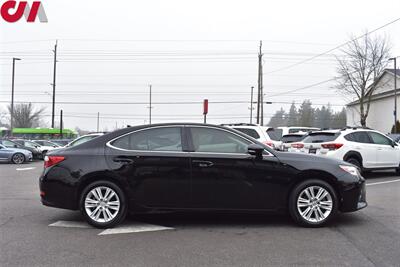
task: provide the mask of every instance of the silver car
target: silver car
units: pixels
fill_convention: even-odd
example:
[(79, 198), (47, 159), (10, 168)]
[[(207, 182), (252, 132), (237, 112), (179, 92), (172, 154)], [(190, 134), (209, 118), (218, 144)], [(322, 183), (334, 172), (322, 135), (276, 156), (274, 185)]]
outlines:
[(10, 162), (16, 164), (21, 164), (25, 162), (32, 161), (33, 156), (31, 152), (27, 150), (18, 148), (8, 148), (0, 144), (0, 161), (4, 162)]

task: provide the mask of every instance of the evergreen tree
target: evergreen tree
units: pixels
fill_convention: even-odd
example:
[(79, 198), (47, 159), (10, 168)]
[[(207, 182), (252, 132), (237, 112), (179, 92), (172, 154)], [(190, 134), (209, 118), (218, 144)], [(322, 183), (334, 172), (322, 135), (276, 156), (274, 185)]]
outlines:
[(269, 127), (278, 127), (287, 125), (287, 114), (283, 108), (282, 108), (278, 111), (276, 111), (272, 118), (270, 120), (268, 124)]
[(312, 127), (314, 124), (314, 110), (312, 106), (312, 104), (310, 100), (304, 100), (299, 110), (299, 122), (298, 120), (299, 126)]
[(298, 115), (297, 109), (294, 102), (291, 105), (288, 116), (288, 121), (287, 126), (297, 126), (298, 124)]

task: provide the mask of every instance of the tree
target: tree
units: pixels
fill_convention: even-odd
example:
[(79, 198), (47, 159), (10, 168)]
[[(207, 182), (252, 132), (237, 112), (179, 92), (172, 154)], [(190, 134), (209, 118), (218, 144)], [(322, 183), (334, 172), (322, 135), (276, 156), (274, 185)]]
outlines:
[(396, 121), (396, 127), (394, 124), (392, 127), (391, 133), (400, 133), (400, 121)]
[(337, 78), (337, 89), (342, 92), (349, 95), (356, 96), (359, 102), (360, 122), (361, 126), (366, 126), (366, 120), (369, 114), (371, 98), (374, 91), (374, 86), (371, 86), (377, 77), (386, 67), (390, 51), (386, 38), (382, 37), (366, 34), (360, 39), (353, 38), (345, 48), (341, 50), (344, 55), (343, 57), (337, 57), (338, 65), (337, 71), (339, 76)]
[(336, 129), (340, 129), (346, 126), (346, 110), (344, 107), (341, 111), (334, 114), (333, 115), (331, 119), (330, 127)]
[(298, 124), (298, 114), (297, 109), (294, 102), (292, 102), (289, 112), (288, 117), (288, 121), (287, 126), (297, 126)]
[[(39, 109), (35, 110), (33, 105), (30, 103), (28, 104), (17, 104), (14, 106), (13, 123), (14, 121), (13, 127), (16, 128), (28, 128), (39, 127), (41, 123), (40, 122), (40, 118), (44, 110), (44, 108)], [(10, 113), (11, 115), (11, 106), (7, 106)]]
[(287, 125), (287, 115), (284, 109), (282, 108), (278, 111), (276, 111), (276, 112), (270, 120), (270, 121), (268, 124), (269, 127), (276, 127), (283, 126)]
[(329, 103), (327, 107), (323, 106), (319, 109), (319, 108), (315, 110), (315, 116), (314, 127), (322, 128), (329, 128), (331, 127), (332, 113), (331, 107)]
[(304, 100), (298, 112), (299, 114), (299, 121), (298, 119), (299, 126), (312, 127), (314, 123), (314, 109), (312, 108), (312, 104), (310, 100)]

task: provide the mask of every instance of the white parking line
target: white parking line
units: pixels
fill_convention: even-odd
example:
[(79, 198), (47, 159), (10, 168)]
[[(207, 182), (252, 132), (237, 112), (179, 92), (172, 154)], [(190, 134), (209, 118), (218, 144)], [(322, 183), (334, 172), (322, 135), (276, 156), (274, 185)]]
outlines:
[(174, 228), (167, 227), (142, 223), (133, 223), (135, 224), (131, 224), (124, 226), (117, 227), (115, 228), (107, 229), (98, 234), (99, 235), (104, 235), (121, 234), (132, 233), (145, 232), (156, 231), (169, 230), (173, 230)]
[(20, 171), (31, 170), (37, 168), (35, 167), (28, 167), (26, 168), (18, 168), (15, 170)]
[(49, 225), (50, 226), (55, 227), (59, 227), (76, 228), (93, 228), (85, 222), (75, 221), (58, 221), (56, 222)]
[(396, 180), (385, 181), (381, 182), (369, 183), (365, 184), (368, 186), (375, 185), (385, 184), (389, 183), (400, 182), (400, 179), (396, 179)]

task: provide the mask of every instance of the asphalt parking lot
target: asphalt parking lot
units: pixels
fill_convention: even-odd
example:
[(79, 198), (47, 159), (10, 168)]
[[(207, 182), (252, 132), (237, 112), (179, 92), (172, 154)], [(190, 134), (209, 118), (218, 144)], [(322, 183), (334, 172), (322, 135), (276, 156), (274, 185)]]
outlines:
[(38, 188), (38, 178), (42, 169), (42, 162), (20, 165), (0, 164), (0, 266), (154, 266), (285, 266), (289, 265), (312, 266), (318, 265), (333, 266), (400, 266), (400, 176), (395, 176), (393, 172), (378, 172), (367, 175), (367, 199), (370, 207), (358, 212), (339, 215), (328, 227), (316, 229), (301, 228), (293, 224), (288, 216), (274, 216), (222, 214), (171, 214), (143, 215), (128, 219), (125, 224), (112, 230), (102, 230), (91, 228), (83, 222), (79, 212), (49, 208), (41, 205)]

